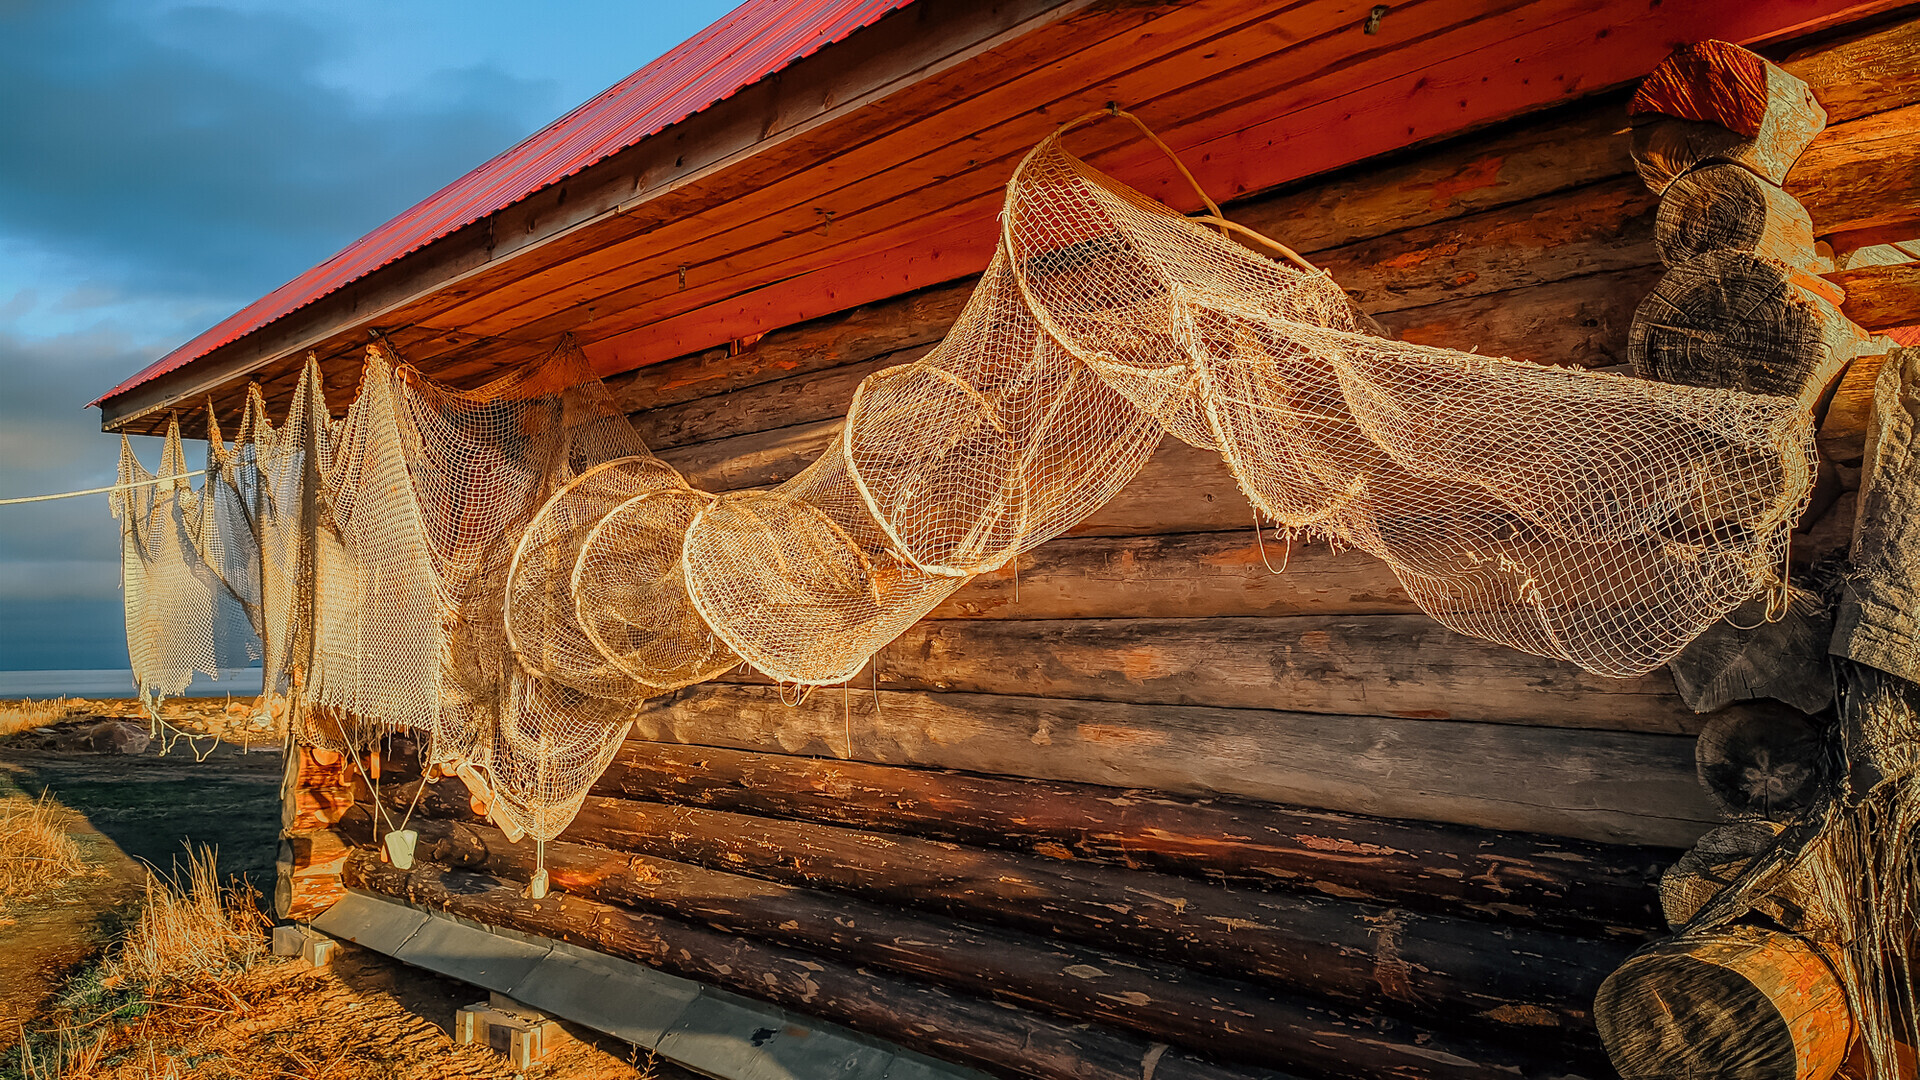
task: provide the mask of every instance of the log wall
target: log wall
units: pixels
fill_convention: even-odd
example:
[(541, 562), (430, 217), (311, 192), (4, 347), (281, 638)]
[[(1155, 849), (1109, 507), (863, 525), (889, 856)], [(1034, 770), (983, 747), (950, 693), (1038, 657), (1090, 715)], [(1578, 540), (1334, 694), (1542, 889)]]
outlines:
[[(1252, 511), (1216, 456), (1167, 440), (1140, 478), (1072, 533), (967, 586), (851, 681), (789, 706), (778, 689), (741, 673), (652, 702), (569, 832), (545, 851), (557, 896), (524, 898), (534, 853), (475, 819), (455, 784), (428, 785), (417, 806), (421, 862), (402, 873), (372, 855), (371, 793), (328, 834), (349, 847), (347, 884), (595, 947), (897, 1040), (998, 1075), (1056, 1077), (1607, 1076), (1589, 1012), (1602, 978), (1661, 929), (1656, 874), (1721, 819), (1696, 780), (1693, 742), (1704, 721), (1681, 702), (1667, 673), (1616, 681), (1449, 633), (1417, 612), (1392, 576), (1367, 556), (1255, 537)], [(1653, 197), (1635, 173), (1620, 92), (1230, 206), (1229, 214), (1300, 248), (1401, 339), (1587, 368), (1619, 368), (1633, 311), (1661, 276)], [(736, 355), (718, 349), (645, 368), (614, 385), (645, 437), (695, 485), (719, 492), (781, 483), (820, 454), (864, 376), (923, 354), (958, 314), (972, 283), (962, 280), (769, 334)], [(1810, 176), (1797, 182), (1819, 236), (1887, 226), (1894, 204)], [(1917, 53), (1841, 41), (1791, 61), (1818, 91), (1823, 70), (1864, 76)], [(1815, 148), (1838, 161), (1912, 102), (1848, 100)], [(1796, 563), (1846, 542), (1851, 481), (1841, 469), (1802, 532)], [(378, 796), (405, 807), (417, 793), (398, 772)]]

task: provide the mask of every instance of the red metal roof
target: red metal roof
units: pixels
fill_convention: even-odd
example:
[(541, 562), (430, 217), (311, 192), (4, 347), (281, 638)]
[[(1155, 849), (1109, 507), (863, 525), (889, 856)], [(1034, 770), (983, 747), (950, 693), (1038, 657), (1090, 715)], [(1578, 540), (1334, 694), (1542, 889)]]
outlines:
[(519, 144), (493, 158), (318, 265), (177, 348), (95, 400), (93, 406), (176, 369), (337, 290), (439, 238), (513, 204), (691, 116), (892, 12), (913, 0), (747, 0), (728, 15)]

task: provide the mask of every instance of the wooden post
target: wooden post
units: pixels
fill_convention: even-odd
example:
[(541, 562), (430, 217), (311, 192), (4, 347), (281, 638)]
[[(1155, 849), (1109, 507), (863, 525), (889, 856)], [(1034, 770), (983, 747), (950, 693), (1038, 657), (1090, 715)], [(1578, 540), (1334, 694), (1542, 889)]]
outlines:
[(282, 785), (282, 828), (274, 893), (274, 912), (280, 919), (302, 921), (313, 919), (345, 893), (338, 879), (348, 850), (330, 830), (354, 806), (356, 795), (354, 765), (338, 755), (325, 755), (331, 761), (321, 761), (322, 755), (308, 747), (289, 745)]

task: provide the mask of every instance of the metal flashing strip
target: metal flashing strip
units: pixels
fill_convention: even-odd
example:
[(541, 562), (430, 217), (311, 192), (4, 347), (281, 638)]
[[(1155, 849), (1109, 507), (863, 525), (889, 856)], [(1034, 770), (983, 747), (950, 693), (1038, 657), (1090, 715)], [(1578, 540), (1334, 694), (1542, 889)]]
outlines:
[(923, 1055), (841, 1027), (616, 957), (351, 890), (310, 924), (314, 930), (389, 955), (409, 964), (497, 992), (527, 1006), (650, 1050), (672, 1063), (723, 1080), (986, 1080), (984, 1074)]

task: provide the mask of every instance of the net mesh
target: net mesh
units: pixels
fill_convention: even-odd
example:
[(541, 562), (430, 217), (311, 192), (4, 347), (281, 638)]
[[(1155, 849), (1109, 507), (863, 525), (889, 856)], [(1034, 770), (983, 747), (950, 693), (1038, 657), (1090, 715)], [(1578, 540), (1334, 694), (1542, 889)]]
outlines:
[[(1810, 412), (1795, 400), (1639, 381), (1393, 342), (1374, 333), (1327, 274), (1254, 251), (1254, 237), (1218, 216), (1187, 218), (1103, 176), (1067, 152), (1058, 133), (1028, 154), (1008, 184), (998, 252), (953, 328), (926, 357), (867, 377), (830, 449), (793, 479), (770, 490), (700, 493), (648, 452), (576, 348), (564, 343), (546, 362), (469, 392), (435, 385), (380, 346), (370, 349), (358, 396), (342, 420), (330, 421), (311, 361), (284, 424), (274, 429), (256, 392), (232, 447), (211, 439), (209, 483), (197, 494), (185, 481), (130, 489), (115, 499), (125, 545), (129, 640), (143, 688), (174, 694), (221, 654), (230, 607), (262, 642), (269, 690), (281, 679), (297, 694), (296, 735), (344, 751), (384, 730), (426, 732), (427, 760), (466, 780), (502, 825), (548, 839), (565, 827), (646, 697), (721, 676), (742, 662), (786, 684), (847, 682), (887, 643), (969, 581), (1082, 522), (1137, 475), (1165, 434), (1220, 452), (1255, 507), (1286, 530), (1362, 549), (1386, 561), (1421, 607), (1454, 630), (1617, 676), (1646, 673), (1773, 579), (1813, 476)], [(161, 469), (185, 471), (176, 429)], [(123, 481), (147, 477), (126, 450)]]

